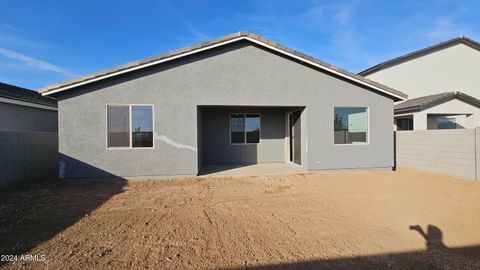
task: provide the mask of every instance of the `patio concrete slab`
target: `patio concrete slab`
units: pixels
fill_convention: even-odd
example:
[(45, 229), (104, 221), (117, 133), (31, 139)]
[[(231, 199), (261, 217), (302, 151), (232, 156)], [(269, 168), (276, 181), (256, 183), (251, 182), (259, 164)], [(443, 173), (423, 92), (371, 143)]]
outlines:
[(289, 174), (293, 174), (304, 173), (306, 172), (303, 168), (296, 164), (290, 163), (261, 163), (259, 164), (235, 165), (212, 165), (202, 166), (200, 171), (199, 176), (211, 177), (220, 176), (257, 176), (270, 175)]

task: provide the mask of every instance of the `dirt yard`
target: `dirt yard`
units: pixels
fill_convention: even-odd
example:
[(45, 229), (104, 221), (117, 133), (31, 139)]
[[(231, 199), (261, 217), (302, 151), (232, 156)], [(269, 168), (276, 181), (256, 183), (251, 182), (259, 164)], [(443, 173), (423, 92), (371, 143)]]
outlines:
[(123, 269), (127, 268), (142, 269), (480, 269), (480, 183), (463, 181), (449, 177), (410, 170), (400, 170), (396, 172), (323, 173), (275, 176), (190, 179), (181, 180), (104, 183), (48, 184), (25, 190), (13, 190), (0, 193), (0, 255), (17, 254), (16, 262), (0, 262), (0, 268), (11, 269)]

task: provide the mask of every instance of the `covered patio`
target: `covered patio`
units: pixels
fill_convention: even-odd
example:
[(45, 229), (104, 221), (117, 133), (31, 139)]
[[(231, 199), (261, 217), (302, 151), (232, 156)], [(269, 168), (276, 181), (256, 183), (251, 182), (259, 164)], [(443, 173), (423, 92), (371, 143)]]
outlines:
[(198, 106), (198, 158), (199, 175), (223, 174), (228, 175), (259, 175), (279, 173), (296, 173), (302, 171), (302, 134), (301, 117), (304, 107), (280, 106), (220, 106)]

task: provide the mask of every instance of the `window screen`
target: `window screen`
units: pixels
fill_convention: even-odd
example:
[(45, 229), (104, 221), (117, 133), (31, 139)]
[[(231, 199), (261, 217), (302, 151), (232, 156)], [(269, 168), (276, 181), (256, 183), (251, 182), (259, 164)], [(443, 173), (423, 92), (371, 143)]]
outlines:
[(129, 118), (129, 105), (125, 106), (107, 106), (108, 112), (108, 147), (130, 147)]
[(231, 133), (231, 143), (245, 143), (245, 127), (244, 114), (232, 114), (230, 119)]
[(131, 119), (132, 123), (132, 147), (153, 147), (153, 121), (152, 106), (132, 106), (132, 111), (131, 109), (132, 117)]
[(368, 113), (367, 108), (363, 107), (353, 107), (349, 108), (343, 107), (335, 107), (334, 110), (334, 144), (363, 144), (367, 143), (368, 133)]

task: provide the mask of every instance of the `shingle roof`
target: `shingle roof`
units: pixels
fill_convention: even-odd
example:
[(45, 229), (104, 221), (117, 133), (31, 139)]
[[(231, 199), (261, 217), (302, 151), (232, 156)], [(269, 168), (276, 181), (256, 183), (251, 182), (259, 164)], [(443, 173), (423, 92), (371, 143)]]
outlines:
[(365, 76), (369, 75), (376, 72), (395, 65), (418, 57), (426, 55), (430, 53), (450, 47), (459, 44), (463, 44), (480, 51), (480, 43), (476, 42), (476, 41), (464, 36), (460, 36), (425, 48), (394, 58), (381, 63), (367, 69), (358, 73), (358, 75)]
[(40, 93), (27, 89), (7, 84), (3, 83), (0, 83), (0, 98), (4, 98), (14, 100), (26, 102), (36, 104), (53, 107), (57, 107), (57, 103), (56, 99), (51, 98), (42, 96)]
[(62, 82), (41, 88), (39, 92), (46, 95), (76, 87), (84, 84), (124, 73), (129, 71), (156, 64), (159, 62), (166, 61), (197, 52), (206, 49), (211, 48), (225, 44), (231, 41), (235, 41), (245, 39), (249, 40), (261, 45), (272, 47), (283, 53), (293, 55), (300, 58), (307, 63), (313, 63), (331, 72), (335, 72), (348, 79), (357, 81), (370, 87), (377, 91), (379, 90), (391, 96), (395, 99), (400, 100), (407, 98), (407, 95), (402, 92), (384, 85), (365, 78), (317, 59), (281, 45), (275, 42), (254, 34), (246, 32), (239, 32), (210, 40), (206, 42), (172, 51), (144, 59), (132, 62), (112, 68)]
[(430, 106), (445, 102), (453, 99), (457, 99), (465, 102), (472, 105), (480, 108), (480, 100), (476, 98), (461, 92), (446, 92), (442, 93), (436, 94), (410, 99), (401, 103), (395, 105), (394, 110), (396, 114), (408, 112), (413, 111), (417, 111), (422, 110)]

